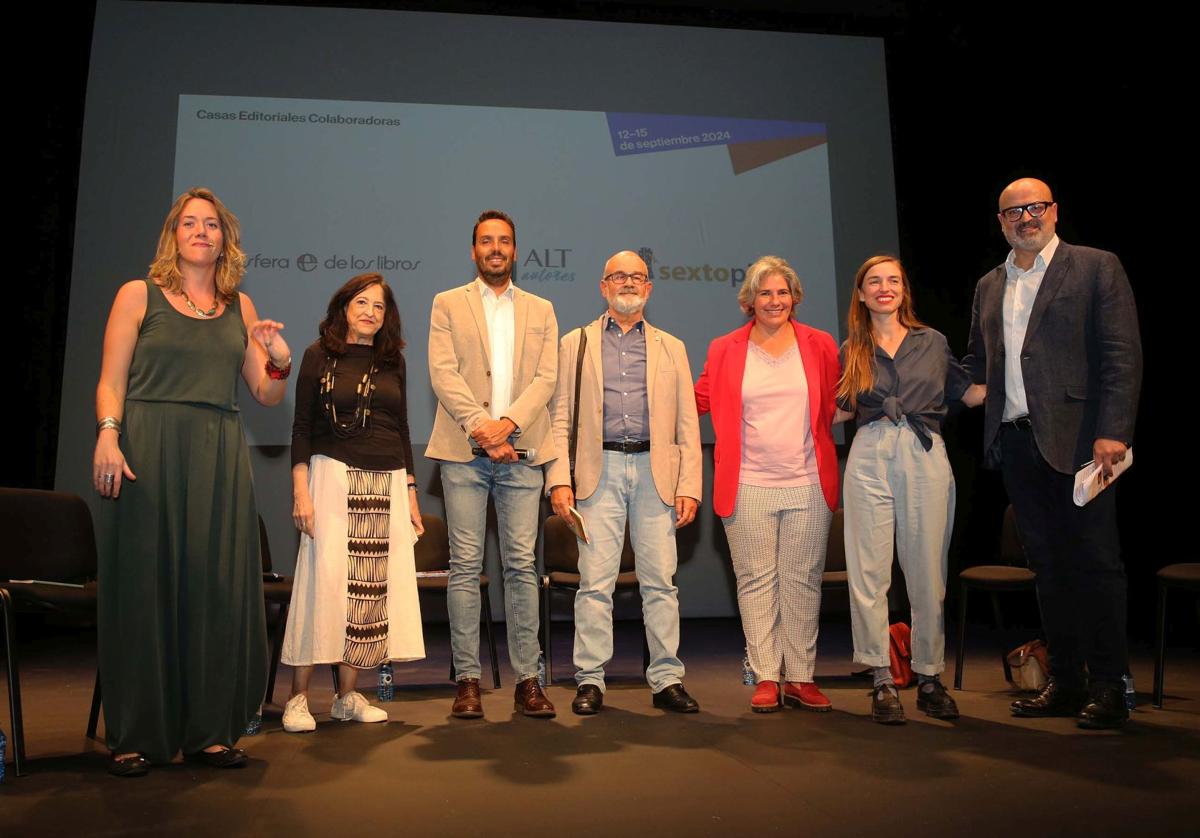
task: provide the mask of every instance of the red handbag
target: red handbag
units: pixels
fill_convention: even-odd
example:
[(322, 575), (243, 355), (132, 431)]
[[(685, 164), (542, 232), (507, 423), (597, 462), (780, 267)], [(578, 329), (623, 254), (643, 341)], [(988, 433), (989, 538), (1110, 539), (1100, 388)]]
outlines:
[(913, 672), (911, 666), (911, 631), (909, 626), (901, 621), (890, 625), (889, 629), (890, 667), (891, 674), (897, 688), (905, 688), (913, 682)]

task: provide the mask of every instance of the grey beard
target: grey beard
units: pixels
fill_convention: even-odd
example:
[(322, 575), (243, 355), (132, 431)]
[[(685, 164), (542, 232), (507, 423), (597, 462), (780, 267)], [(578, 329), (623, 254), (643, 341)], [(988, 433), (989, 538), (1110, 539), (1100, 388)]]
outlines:
[(629, 315), (638, 313), (644, 308), (645, 300), (641, 297), (630, 294), (623, 294), (617, 293), (613, 298), (610, 304), (614, 310), (623, 315)]

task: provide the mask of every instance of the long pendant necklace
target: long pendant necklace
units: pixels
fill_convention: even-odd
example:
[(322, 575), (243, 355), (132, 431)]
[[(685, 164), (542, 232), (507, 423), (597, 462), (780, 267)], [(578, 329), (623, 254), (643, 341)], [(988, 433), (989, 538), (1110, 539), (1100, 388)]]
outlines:
[(335, 435), (341, 438), (350, 438), (359, 435), (369, 427), (370, 405), (376, 386), (372, 379), (378, 370), (373, 359), (356, 387), (356, 406), (350, 419), (339, 419), (334, 399), (334, 389), (336, 378), (336, 370), (338, 358), (330, 358), (320, 383), (320, 395), (332, 429)]
[(189, 309), (198, 317), (207, 319), (213, 317), (217, 310), (219, 300), (215, 297), (211, 308), (206, 311), (202, 310), (195, 305), (186, 292), (181, 287), (180, 291)]

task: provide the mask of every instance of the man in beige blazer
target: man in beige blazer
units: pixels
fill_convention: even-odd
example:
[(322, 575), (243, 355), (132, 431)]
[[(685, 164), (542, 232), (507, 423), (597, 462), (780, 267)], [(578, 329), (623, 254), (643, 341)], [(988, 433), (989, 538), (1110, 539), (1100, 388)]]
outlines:
[(558, 387), (550, 410), (557, 457), (547, 470), (547, 484), (555, 513), (568, 518), (572, 505), (582, 514), (591, 542), (579, 545), (580, 588), (576, 597), (574, 658), (578, 690), (571, 709), (578, 715), (595, 715), (603, 706), (604, 667), (612, 656), (612, 596), (618, 572), (628, 520), (641, 596), (650, 663), (646, 674), (656, 707), (679, 712), (695, 712), (700, 708), (683, 687), (684, 666), (678, 658), (679, 612), (674, 576), (677, 563), (675, 530), (694, 521), (701, 495), (702, 481), (700, 435), (686, 348), (680, 340), (647, 324), (642, 313), (652, 289), (646, 264), (634, 253), (624, 250), (607, 261), (599, 289), (609, 305), (605, 315), (583, 328), (587, 344), (580, 377), (578, 438), (574, 492), (571, 487), (568, 452), (576, 388), (576, 368), (582, 330), (573, 330), (562, 341), (558, 356)]
[(426, 457), (440, 461), (451, 556), (448, 583), (448, 603), (453, 659), (459, 686), (451, 714), (462, 719), (483, 717), (479, 686), (480, 576), (483, 564), (488, 496), (494, 499), (504, 577), (504, 592), (510, 662), (517, 676), (516, 708), (528, 716), (553, 717), (556, 711), (537, 682), (540, 655), (535, 550), (543, 475), (541, 466), (554, 456), (547, 405), (555, 388), (557, 324), (551, 303), (512, 285), (516, 249), (514, 223), (505, 213), (491, 209), (481, 214), (472, 233), (472, 256), (479, 274), (470, 284), (437, 294), (433, 303), (428, 348), (431, 382), (439, 403)]

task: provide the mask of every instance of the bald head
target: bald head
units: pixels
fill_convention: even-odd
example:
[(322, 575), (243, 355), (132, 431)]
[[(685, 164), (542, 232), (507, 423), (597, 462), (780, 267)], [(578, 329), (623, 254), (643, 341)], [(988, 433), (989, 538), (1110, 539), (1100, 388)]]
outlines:
[[(1021, 178), (1009, 184), (1002, 192), (999, 199), (999, 209), (1002, 210), (1015, 205), (1020, 205), (1038, 200), (1053, 201), (1051, 189), (1047, 183), (1035, 178)], [(1032, 198), (1024, 197), (1030, 195), (1037, 196)]]
[(637, 273), (648, 274), (647, 264), (633, 251), (624, 250), (615, 254), (605, 263), (603, 276), (608, 276), (614, 272)]
[(650, 296), (652, 284), (648, 278), (648, 269), (646, 264), (636, 253), (626, 250), (614, 254), (605, 264), (600, 286), (601, 294), (609, 304), (609, 314), (619, 321), (639, 314)]
[[(1057, 209), (1049, 184), (1034, 178), (1022, 178), (1011, 183), (1000, 193), (998, 219), (1005, 237), (1014, 250), (1018, 265), (1027, 267), (1054, 237), (1057, 220)], [(1044, 210), (1039, 206), (1033, 207), (1033, 211), (1041, 211), (1040, 215), (1034, 216), (1029, 206), (1045, 204)], [(1015, 220), (1009, 220), (1005, 214), (1015, 214)]]

